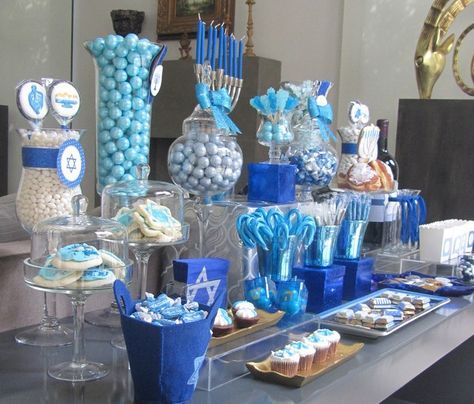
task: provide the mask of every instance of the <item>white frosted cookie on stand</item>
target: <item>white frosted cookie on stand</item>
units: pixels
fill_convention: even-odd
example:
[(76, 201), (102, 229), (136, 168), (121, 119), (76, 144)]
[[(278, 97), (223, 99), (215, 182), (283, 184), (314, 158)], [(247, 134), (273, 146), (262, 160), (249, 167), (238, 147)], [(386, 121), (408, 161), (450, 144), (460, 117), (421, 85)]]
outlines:
[(67, 271), (83, 271), (98, 266), (102, 264), (102, 259), (96, 248), (84, 243), (77, 244), (73, 244), (60, 248), (56, 255), (52, 260), (51, 263), (54, 267)]
[(125, 278), (125, 268), (126, 264), (118, 257), (114, 254), (104, 249), (99, 249), (99, 253), (101, 257), (105, 268), (109, 268), (113, 270), (117, 278), (121, 279)]
[(109, 270), (96, 269), (92, 269), (83, 272), (81, 277), (71, 286), (80, 289), (96, 288), (101, 287), (107, 285), (111, 285), (116, 280), (116, 276), (114, 275), (113, 271)]
[(131, 241), (142, 240), (157, 241), (162, 243), (175, 241), (182, 238), (181, 223), (172, 216), (170, 209), (155, 202), (149, 199), (138, 200), (133, 204), (133, 208), (124, 208), (120, 209), (115, 217), (115, 219), (127, 227), (130, 242)]
[(82, 276), (82, 272), (80, 271), (75, 272), (58, 270), (58, 269), (50, 267), (45, 267), (40, 270), (38, 275), (33, 278), (33, 282), (37, 285), (48, 288), (61, 288), (69, 285), (75, 282)]

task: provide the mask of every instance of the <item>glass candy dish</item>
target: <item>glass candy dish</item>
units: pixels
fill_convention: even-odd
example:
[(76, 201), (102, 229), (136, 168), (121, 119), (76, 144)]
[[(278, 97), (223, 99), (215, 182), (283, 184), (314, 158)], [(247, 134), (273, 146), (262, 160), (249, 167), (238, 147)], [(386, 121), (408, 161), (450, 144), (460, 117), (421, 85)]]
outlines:
[(24, 281), (32, 288), (46, 292), (67, 294), (71, 298), (74, 321), (74, 344), (72, 361), (58, 364), (49, 368), (48, 373), (51, 377), (66, 381), (78, 382), (98, 379), (105, 376), (109, 370), (101, 363), (87, 361), (85, 357), (84, 324), (84, 306), (88, 295), (101, 291), (111, 290), (114, 280), (119, 279), (128, 283), (131, 278), (131, 263), (128, 257), (128, 240), (126, 228), (118, 222), (86, 215), (87, 197), (78, 194), (72, 198), (72, 216), (61, 216), (40, 222), (32, 229), (32, 239), (31, 257), (24, 262)]

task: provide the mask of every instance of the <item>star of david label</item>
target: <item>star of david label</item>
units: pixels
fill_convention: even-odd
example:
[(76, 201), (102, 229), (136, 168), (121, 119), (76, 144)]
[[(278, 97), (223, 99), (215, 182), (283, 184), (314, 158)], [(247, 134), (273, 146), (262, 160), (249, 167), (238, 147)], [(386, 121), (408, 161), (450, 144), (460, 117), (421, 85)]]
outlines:
[(194, 370), (187, 382), (188, 385), (193, 385), (195, 389), (199, 376), (199, 372), (205, 357), (205, 354), (201, 356), (194, 359)]
[(210, 281), (208, 280), (207, 271), (204, 265), (194, 284), (188, 285), (187, 290), (187, 297), (186, 295), (188, 301), (194, 301), (195, 297), (199, 290), (206, 289), (208, 296), (208, 300), (206, 304), (208, 306), (212, 305), (215, 299), (215, 296), (221, 281), (220, 279)]
[(80, 184), (84, 176), (86, 163), (84, 151), (80, 143), (75, 140), (71, 139), (64, 142), (59, 149), (57, 160), (57, 173), (61, 183), (69, 188), (74, 188)]

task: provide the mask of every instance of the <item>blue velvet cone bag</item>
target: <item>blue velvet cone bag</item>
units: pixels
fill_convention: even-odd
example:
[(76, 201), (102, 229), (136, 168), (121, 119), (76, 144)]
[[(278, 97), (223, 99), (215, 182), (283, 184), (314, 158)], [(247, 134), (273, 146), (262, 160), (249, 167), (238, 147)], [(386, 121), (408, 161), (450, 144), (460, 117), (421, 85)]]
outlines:
[(211, 336), (211, 331), (215, 317), (224, 297), (222, 293), (217, 296), (212, 307), (199, 305), (209, 313), (206, 319), (172, 326), (157, 326), (129, 317), (134, 311), (135, 302), (131, 298), (129, 292), (123, 282), (117, 280), (114, 284), (114, 292), (121, 316), (121, 323), (126, 345), (134, 387), (134, 398), (136, 402), (161, 403), (181, 403), (191, 398), (196, 386), (201, 366), (203, 362)]

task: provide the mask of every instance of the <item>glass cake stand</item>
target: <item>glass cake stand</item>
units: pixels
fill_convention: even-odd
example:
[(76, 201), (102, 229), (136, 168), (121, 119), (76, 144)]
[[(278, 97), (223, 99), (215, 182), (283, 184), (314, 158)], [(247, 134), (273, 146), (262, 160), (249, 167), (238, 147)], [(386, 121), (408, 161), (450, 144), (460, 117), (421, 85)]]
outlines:
[[(117, 220), (127, 226), (129, 242), (129, 247), (135, 258), (137, 267), (138, 291), (138, 299), (145, 298), (149, 260), (154, 251), (162, 247), (181, 244), (187, 242), (189, 235), (189, 224), (184, 223), (184, 191), (178, 186), (165, 182), (148, 180), (150, 169), (148, 165), (142, 164), (137, 167), (137, 180), (115, 183), (105, 187), (102, 196), (102, 216)], [(125, 344), (122, 333), (112, 340), (112, 345), (120, 349), (125, 349)], [(133, 219), (136, 215), (140, 215), (148, 223), (153, 222), (154, 229)], [(157, 230), (158, 226), (162, 230)], [(147, 237), (145, 232), (149, 232)]]
[(35, 225), (32, 232), (32, 242), (31, 257), (24, 261), (24, 278), (27, 285), (34, 289), (48, 293), (63, 293), (70, 297), (73, 310), (74, 335), (72, 360), (51, 366), (48, 370), (48, 374), (55, 379), (74, 382), (80, 382), (98, 379), (108, 375), (108, 368), (101, 363), (88, 361), (85, 356), (84, 321), (84, 306), (88, 296), (98, 292), (111, 290), (114, 280), (119, 279), (127, 283), (130, 282), (132, 264), (128, 257), (128, 241), (126, 228), (118, 222), (85, 215), (87, 204), (87, 197), (78, 194), (72, 199), (73, 216), (62, 216), (46, 220)]

